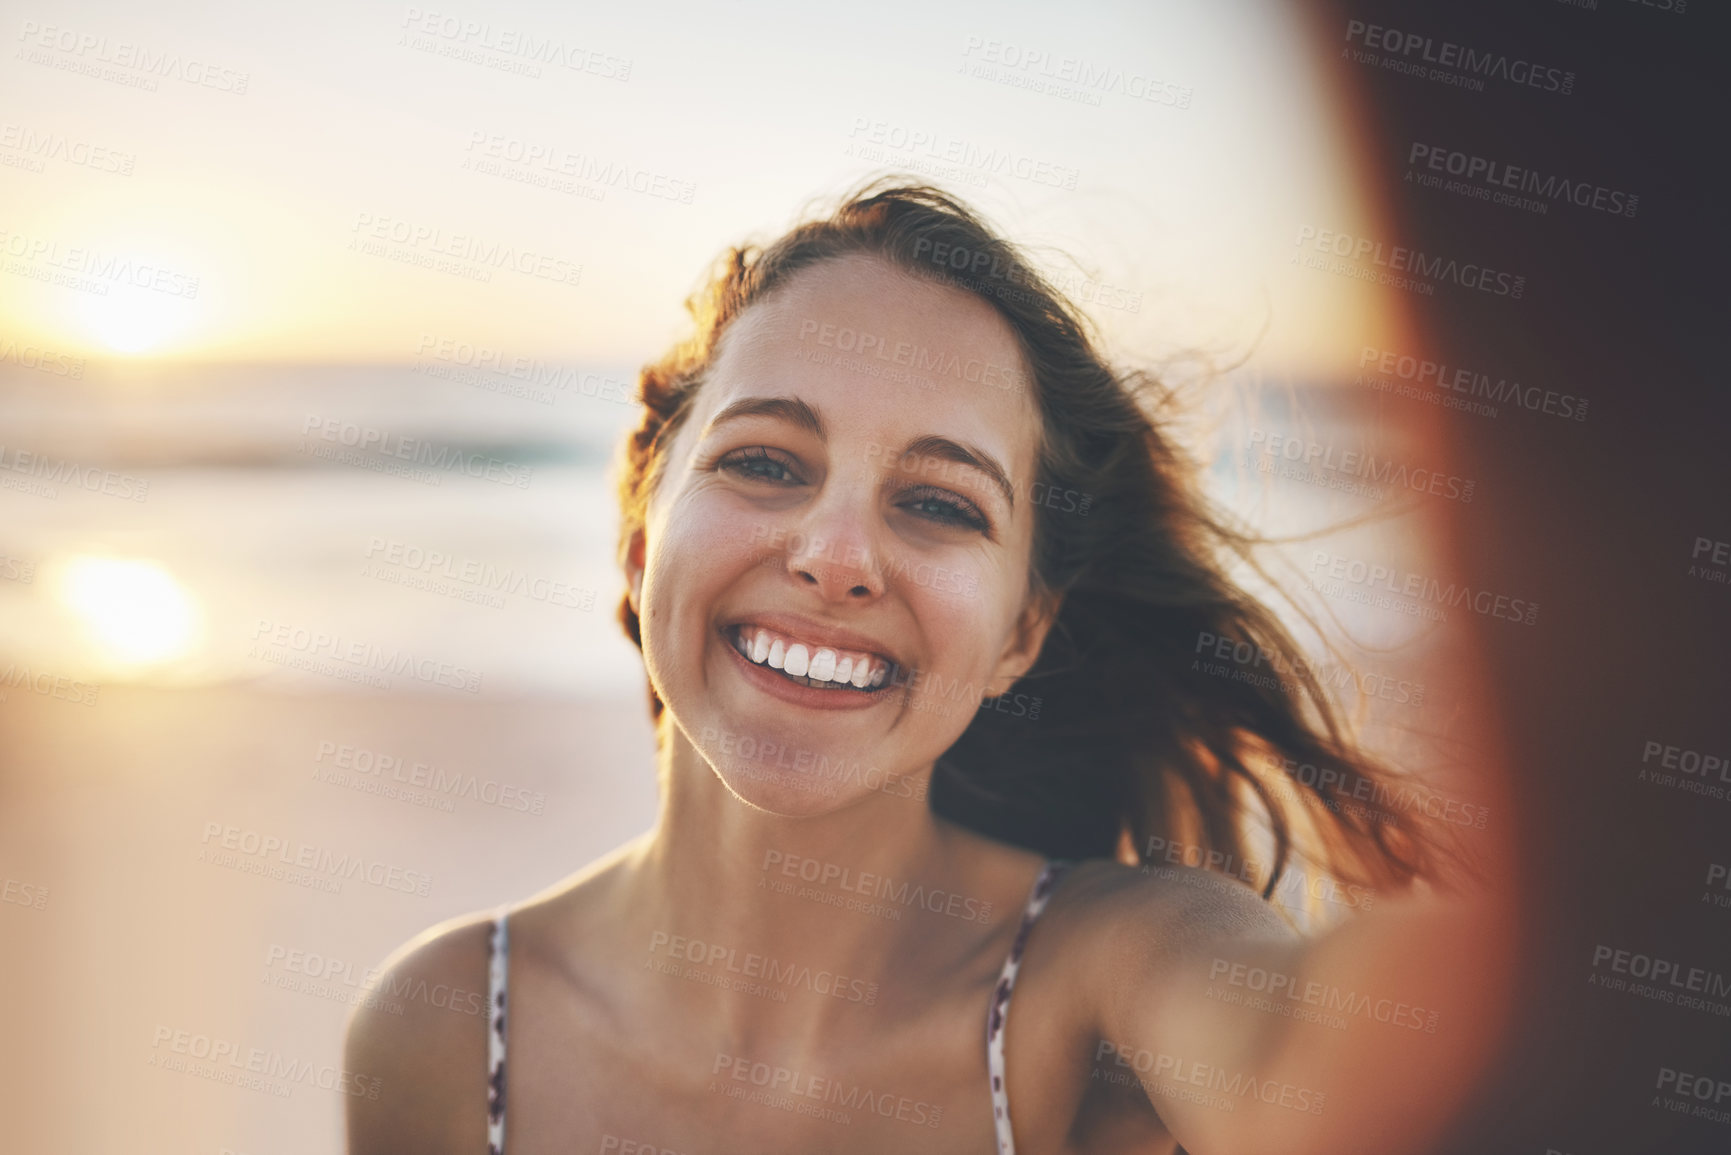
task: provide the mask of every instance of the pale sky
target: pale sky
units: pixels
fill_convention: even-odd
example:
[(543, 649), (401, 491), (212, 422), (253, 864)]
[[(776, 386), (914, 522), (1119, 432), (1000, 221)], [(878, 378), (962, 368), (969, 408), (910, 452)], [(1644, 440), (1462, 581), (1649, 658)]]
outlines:
[[(785, 228), (803, 205), (883, 168), (945, 167), (937, 181), (968, 198), (1023, 242), (1069, 251), (1098, 279), (1085, 292), (1131, 308), (1093, 308), (1108, 332), (1147, 352), (1198, 344), (1236, 348), (1266, 325), (1262, 354), (1298, 372), (1339, 366), (1364, 343), (1385, 343), (1387, 318), (1363, 283), (1288, 266), (1299, 227), (1364, 230), (1349, 157), (1281, 4), (1128, 1), (1090, 4), (646, 5), (156, 4), (148, 17), (121, 3), (7, 4), (7, 67), (0, 72), (0, 343), (20, 339), (69, 356), (215, 361), (411, 361), (428, 338), (476, 342), (519, 356), (641, 364), (681, 330), (683, 299), (724, 243)], [(508, 251), (532, 272), (486, 263)], [(1030, 88), (1056, 82), (1084, 101)], [(454, 272), (421, 267), (452, 254)]]

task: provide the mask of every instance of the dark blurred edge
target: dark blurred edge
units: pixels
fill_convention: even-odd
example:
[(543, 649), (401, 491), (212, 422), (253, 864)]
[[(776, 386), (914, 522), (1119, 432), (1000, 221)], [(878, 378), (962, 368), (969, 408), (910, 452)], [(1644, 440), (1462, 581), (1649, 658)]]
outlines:
[[(1731, 1126), (1675, 1117), (1649, 1105), (1661, 1064), (1731, 1079), (1731, 1021), (1587, 986), (1593, 947), (1601, 943), (1731, 972), (1731, 915), (1699, 904), (1703, 869), (1731, 849), (1731, 805), (1635, 782), (1643, 742), (1651, 738), (1708, 751), (1731, 747), (1731, 681), (1726, 672), (1731, 590), (1684, 576), (1696, 536), (1731, 539), (1731, 486), (1725, 477), (1731, 413), (1725, 399), (1726, 239), (1727, 24), (1723, 6), (1690, 3), (1682, 15), (1639, 0), (1599, 0), (1595, 9), (1543, 0), (1372, 3), (1311, 0), (1311, 48), (1351, 94), (1392, 241), (1525, 272), (1528, 291), (1519, 303), (1458, 292), (1413, 298), (1423, 342), (1458, 363), (1487, 366), (1591, 400), (1582, 425), (1524, 414), (1444, 423), (1457, 472), (1480, 479), (1485, 500), (1451, 510), (1458, 571), (1508, 591), (1532, 591), (1544, 614), (1536, 630), (1480, 628), (1514, 783), (1525, 932), (1509, 1041), (1439, 1152), (1718, 1153), (1731, 1150)], [(1543, 168), (1640, 194), (1635, 220), (1582, 210), (1539, 216), (1414, 188), (1402, 180), (1414, 140)], [(1341, 56), (1350, 19), (1556, 64), (1577, 74), (1568, 97), (1496, 83), (1480, 94), (1359, 64)]]

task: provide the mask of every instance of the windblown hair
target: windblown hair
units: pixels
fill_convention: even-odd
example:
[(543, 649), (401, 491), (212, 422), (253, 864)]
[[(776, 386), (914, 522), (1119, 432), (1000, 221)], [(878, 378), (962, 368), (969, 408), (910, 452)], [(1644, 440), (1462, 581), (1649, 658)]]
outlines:
[[(1439, 848), (1403, 806), (1384, 803), (1413, 789), (1378, 767), (1350, 736), (1340, 712), (1275, 614), (1225, 576), (1233, 558), (1248, 560), (1256, 539), (1228, 525), (1202, 498), (1194, 465), (1150, 417), (1173, 399), (1147, 372), (1116, 370), (1103, 359), (1081, 314), (1025, 257), (956, 198), (923, 184), (886, 176), (860, 187), (827, 215), (799, 225), (771, 243), (730, 248), (688, 304), (696, 332), (640, 372), (642, 421), (624, 445), (620, 550), (641, 525), (670, 442), (686, 417), (730, 323), (806, 267), (852, 254), (874, 255), (915, 276), (972, 293), (993, 306), (1018, 337), (1041, 422), (1038, 484), (1088, 499), (1080, 509), (1037, 504), (1030, 591), (1062, 595), (1058, 616), (1036, 663), (1011, 691), (1040, 698), (1038, 720), (983, 708), (935, 767), (929, 802), (938, 814), (988, 835), (1055, 857), (1139, 860), (1139, 847), (1181, 845), (1189, 862), (1229, 870), (1263, 858), (1254, 878), (1269, 897), (1295, 852), (1328, 868), (1337, 879), (1401, 885), (1428, 873)], [(1282, 678), (1235, 679), (1204, 671), (1198, 659), (1205, 638), (1221, 639), (1280, 671)], [(642, 648), (639, 618), (624, 599), (619, 614), (628, 636)], [(651, 711), (659, 721), (663, 705), (650, 687)]]

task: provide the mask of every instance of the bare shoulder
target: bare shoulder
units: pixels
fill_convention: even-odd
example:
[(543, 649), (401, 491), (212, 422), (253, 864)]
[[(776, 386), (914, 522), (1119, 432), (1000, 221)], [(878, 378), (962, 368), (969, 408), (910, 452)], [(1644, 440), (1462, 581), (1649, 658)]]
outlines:
[[(395, 950), (380, 967), (373, 1001), (356, 1008), (346, 1029), (345, 1062), (349, 1069), (378, 1080), (378, 1097), (348, 1099), (349, 1155), (473, 1153), (487, 1150), (489, 977), (494, 911), (461, 916), (430, 928)], [(544, 891), (509, 907), (509, 964), (512, 991), (520, 991), (538, 968), (564, 972), (577, 960), (597, 909), (641, 840), (634, 840)]]
[(436, 925), (395, 950), (380, 967), (372, 998), (356, 1007), (345, 1030), (344, 1067), (376, 1082), (376, 1097), (353, 1097), (346, 1102), (349, 1155), (387, 1155), (398, 1152), (473, 1152), (483, 1150), (486, 1141), (488, 996), (487, 985), (492, 915), (474, 913)]
[(1116, 937), (1135, 936), (1161, 939), (1168, 950), (1196, 938), (1240, 937), (1289, 939), (1298, 933), (1284, 913), (1252, 887), (1225, 875), (1188, 866), (1137, 867), (1106, 860), (1087, 860), (1074, 867), (1065, 883), (1065, 904), (1077, 919), (1094, 933)]
[(1150, 980), (1172, 972), (1179, 963), (1211, 951), (1251, 943), (1296, 943), (1301, 936), (1284, 914), (1249, 886), (1220, 874), (1184, 866), (1135, 867), (1105, 860), (1088, 860), (1073, 868), (1055, 899), (1054, 910), (1077, 981), (1102, 993), (1128, 988), (1144, 988)]

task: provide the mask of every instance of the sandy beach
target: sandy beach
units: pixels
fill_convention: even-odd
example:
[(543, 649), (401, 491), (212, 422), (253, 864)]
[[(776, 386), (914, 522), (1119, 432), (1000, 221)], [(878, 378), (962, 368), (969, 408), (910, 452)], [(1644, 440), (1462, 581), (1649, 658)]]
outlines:
[[(8, 1145), (11, 1150), (125, 1151), (147, 1134), (149, 1150), (269, 1155), (342, 1150), (341, 1029), (368, 971), (396, 946), (436, 922), (535, 893), (648, 826), (654, 815), (653, 738), (641, 700), (461, 700), (440, 696), (305, 695), (234, 686), (182, 691), (104, 687), (94, 708), (12, 687), (0, 705), (0, 867), (8, 895), (0, 910), (10, 1034), (38, 1042), (30, 1054), (11, 1048), (1, 1078), (32, 1111), (12, 1114)], [(254, 1048), (279, 1075), (245, 1089)]]

